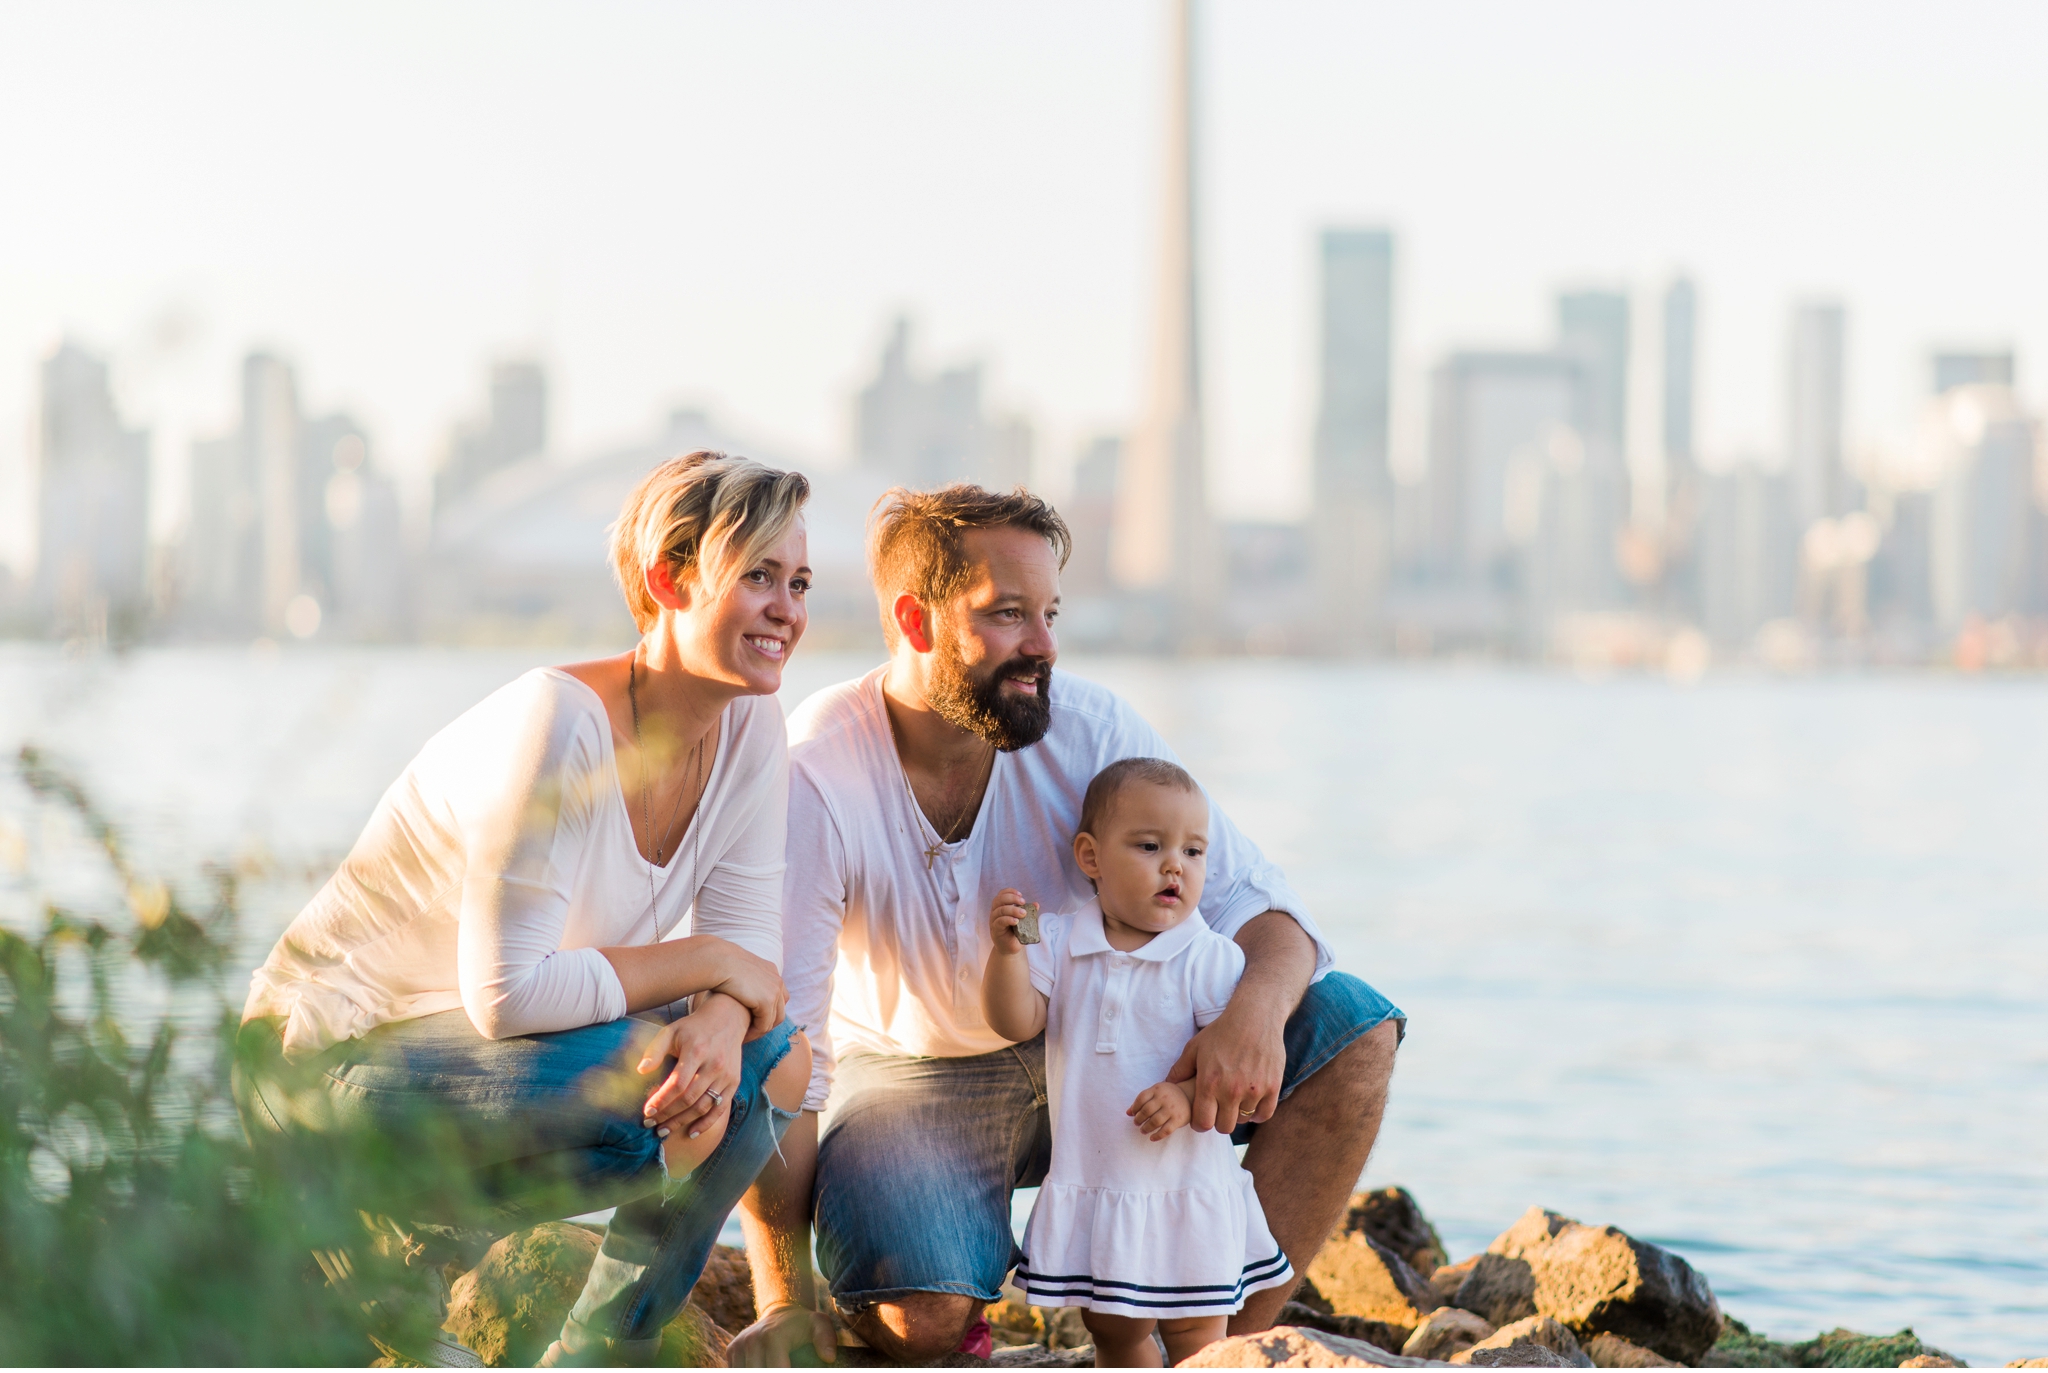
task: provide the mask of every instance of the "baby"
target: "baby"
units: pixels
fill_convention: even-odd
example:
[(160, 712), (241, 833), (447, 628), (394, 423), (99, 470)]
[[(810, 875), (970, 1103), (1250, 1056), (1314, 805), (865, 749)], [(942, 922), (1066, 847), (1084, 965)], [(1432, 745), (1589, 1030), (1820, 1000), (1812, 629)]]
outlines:
[[(1227, 1134), (1190, 1130), (1192, 1084), (1163, 1081), (1194, 1033), (1221, 1015), (1244, 969), (1243, 953), (1199, 918), (1209, 817), (1206, 799), (1188, 772), (1165, 760), (1133, 757), (1105, 767), (1088, 785), (1074, 846), (1075, 862), (1096, 887), (1097, 898), (1070, 914), (1037, 918), (1013, 888), (997, 895), (991, 913), (992, 948), (981, 993), (987, 1024), (1014, 1042), (1045, 1032), (1053, 1143), (1051, 1165), (1026, 1229), (1017, 1280), (1034, 1305), (1079, 1305), (1103, 1367), (1158, 1366), (1155, 1322), (1172, 1363), (1219, 1339), (1249, 1292), (1293, 1281), (1293, 1270), (1267, 1226), (1249, 1174), (1240, 1167)], [(1019, 923), (1041, 923), (1040, 943), (1019, 942)]]

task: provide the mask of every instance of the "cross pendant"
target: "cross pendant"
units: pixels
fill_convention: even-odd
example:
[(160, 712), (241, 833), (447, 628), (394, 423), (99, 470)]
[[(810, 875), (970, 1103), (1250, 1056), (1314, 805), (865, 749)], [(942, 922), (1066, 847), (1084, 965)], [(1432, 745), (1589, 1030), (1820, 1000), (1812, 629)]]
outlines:
[(926, 848), (923, 852), (926, 859), (928, 871), (932, 870), (936, 857), (943, 847), (945, 841), (941, 840)]

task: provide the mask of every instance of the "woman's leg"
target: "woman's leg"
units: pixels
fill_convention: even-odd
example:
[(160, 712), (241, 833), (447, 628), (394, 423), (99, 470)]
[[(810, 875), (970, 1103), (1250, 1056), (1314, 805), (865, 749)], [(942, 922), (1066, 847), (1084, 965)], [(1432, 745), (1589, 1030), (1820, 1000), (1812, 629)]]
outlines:
[(1096, 1367), (1156, 1368), (1162, 1366), (1159, 1350), (1152, 1337), (1155, 1324), (1154, 1320), (1115, 1315), (1084, 1308), (1082, 1321), (1094, 1339)]
[(809, 1073), (809, 1043), (786, 1021), (742, 1049), (742, 1074), (721, 1139), (689, 1176), (674, 1178), (660, 1191), (618, 1207), (584, 1289), (563, 1328), (559, 1348), (549, 1353), (559, 1363), (606, 1358), (622, 1362), (649, 1362), (658, 1354), (662, 1329), (688, 1299), (724, 1221), (772, 1153), (796, 1114)]

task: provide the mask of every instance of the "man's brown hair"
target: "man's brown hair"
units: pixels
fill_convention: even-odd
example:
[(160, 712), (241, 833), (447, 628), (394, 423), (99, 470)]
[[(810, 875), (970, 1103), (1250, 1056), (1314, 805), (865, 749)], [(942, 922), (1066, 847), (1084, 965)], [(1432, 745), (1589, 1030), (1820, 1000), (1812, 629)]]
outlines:
[(1048, 540), (1063, 570), (1071, 551), (1072, 537), (1062, 518), (1049, 503), (1020, 486), (1004, 494), (967, 483), (954, 483), (927, 492), (897, 486), (882, 495), (870, 513), (868, 532), (868, 560), (886, 640), (893, 651), (901, 634), (892, 615), (895, 598), (906, 592), (935, 608), (963, 590), (969, 568), (959, 535), (968, 529), (1023, 528)]
[(1202, 795), (1200, 787), (1186, 770), (1169, 760), (1150, 757), (1132, 757), (1113, 762), (1096, 774), (1087, 787), (1082, 804), (1079, 831), (1103, 838), (1097, 826), (1102, 823), (1122, 790), (1133, 783), (1144, 783), (1185, 792), (1192, 795)]

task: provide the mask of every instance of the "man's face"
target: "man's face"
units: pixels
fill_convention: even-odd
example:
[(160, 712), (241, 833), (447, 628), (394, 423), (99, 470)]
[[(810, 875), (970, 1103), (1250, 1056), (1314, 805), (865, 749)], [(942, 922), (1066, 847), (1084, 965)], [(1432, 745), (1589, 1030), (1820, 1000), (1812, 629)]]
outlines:
[(1058, 564), (1049, 542), (1029, 530), (1002, 528), (966, 531), (961, 540), (971, 568), (965, 589), (935, 616), (931, 673), (926, 692), (929, 706), (952, 725), (975, 732), (1003, 752), (1029, 747), (1043, 737), (1050, 725), (1050, 671), (1058, 652), (1053, 626), (1059, 607)]

